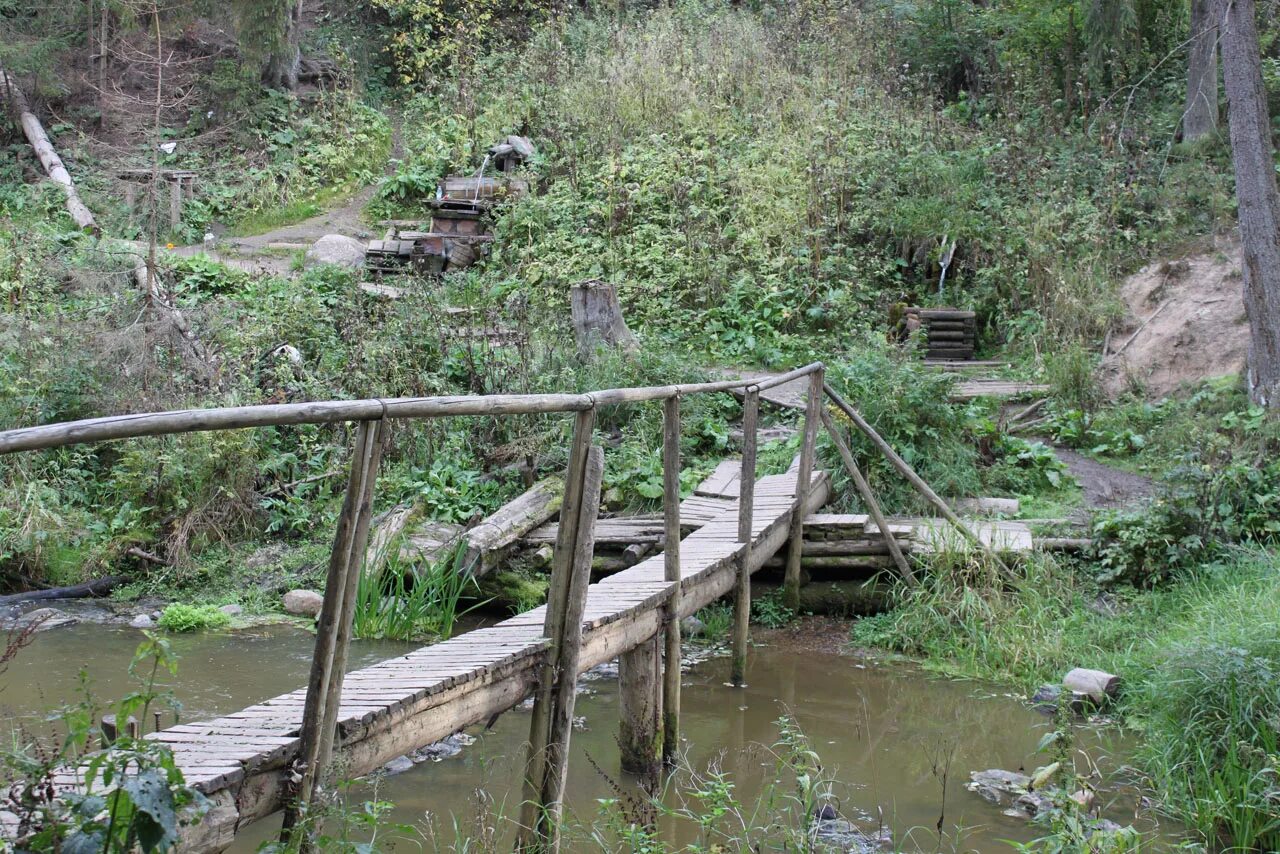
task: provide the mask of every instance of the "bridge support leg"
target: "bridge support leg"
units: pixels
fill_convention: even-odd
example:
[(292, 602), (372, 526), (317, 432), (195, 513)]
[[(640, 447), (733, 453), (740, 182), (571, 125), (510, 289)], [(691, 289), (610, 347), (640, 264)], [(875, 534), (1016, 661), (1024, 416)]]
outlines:
[(659, 669), (659, 643), (656, 637), (619, 656), (620, 706), (621, 716), (619, 738), (622, 770), (655, 780), (660, 769), (660, 753), (661, 731), (660, 717), (662, 684), (658, 677)]
[(291, 840), (296, 825), (304, 816), (323, 778), (332, 753), (360, 572), (367, 544), (374, 487), (384, 441), (385, 424), (381, 421), (362, 421), (357, 429), (347, 490), (330, 559), (322, 608), (317, 620), (317, 634), (301, 727), (300, 780), (292, 801), (285, 810), (281, 840), (302, 850), (309, 849), (308, 840)]
[(594, 409), (578, 413), (558, 533), (544, 631), (552, 641), (540, 673), (533, 709), (520, 832), (516, 847), (519, 851), (558, 852), (562, 797), (567, 777), (567, 763), (581, 645), (581, 634), (594, 542), (594, 525), (598, 513), (603, 464), (603, 450), (590, 446), (594, 421)]
[(811, 484), (811, 478), (815, 455), (815, 449), (824, 381), (824, 370), (818, 369), (810, 374), (796, 491), (796, 511), (792, 514), (784, 583), (784, 603), (794, 612), (799, 611), (799, 592), (801, 581), (801, 561), (803, 541), (803, 524), (804, 510)]
[(738, 568), (734, 602), (734, 621), (732, 641), (732, 655), (731, 684), (736, 687), (745, 687), (746, 660), (749, 643), (749, 627), (751, 592), (750, 566), (751, 562), (754, 491), (756, 474), (759, 391), (754, 386), (746, 389), (743, 412), (743, 450), (740, 480), (738, 540), (745, 545)]
[(665, 611), (665, 644), (662, 695), (663, 699), (662, 730), (662, 757), (665, 764), (673, 764), (678, 756), (680, 733), (680, 702), (682, 646), (680, 616), (681, 593), (680, 540), (680, 404), (678, 395), (664, 400), (664, 433), (663, 456), (664, 486), (664, 579), (672, 584), (672, 593)]

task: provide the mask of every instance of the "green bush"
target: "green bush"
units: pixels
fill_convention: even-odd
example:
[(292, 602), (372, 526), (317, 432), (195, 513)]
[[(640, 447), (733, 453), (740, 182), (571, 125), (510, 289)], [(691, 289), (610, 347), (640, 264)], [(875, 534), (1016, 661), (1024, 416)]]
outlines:
[[(963, 408), (948, 399), (954, 376), (925, 368), (919, 360), (886, 345), (869, 342), (867, 348), (828, 367), (828, 381), (932, 488), (944, 495), (975, 495), (980, 487), (978, 456), (973, 435), (969, 432)], [(872, 489), (888, 512), (910, 512), (922, 509), (922, 499), (860, 431), (846, 429), (846, 435)], [(820, 449), (825, 469), (833, 473), (838, 494), (855, 495), (840, 460), (824, 434)], [(847, 424), (842, 414), (834, 413), (837, 422)]]
[(184, 633), (201, 630), (222, 628), (230, 624), (231, 617), (212, 605), (190, 605), (182, 603), (170, 603), (163, 611), (158, 624), (162, 628), (172, 632)]

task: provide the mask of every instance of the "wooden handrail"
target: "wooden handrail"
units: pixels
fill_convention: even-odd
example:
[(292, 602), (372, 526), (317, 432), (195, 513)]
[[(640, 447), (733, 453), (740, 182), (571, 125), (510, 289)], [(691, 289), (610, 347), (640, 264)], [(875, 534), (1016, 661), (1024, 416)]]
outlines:
[(118, 415), (0, 431), (0, 455), (85, 443), (194, 432), (400, 418), (440, 418), (470, 416), (566, 413), (583, 411), (598, 406), (664, 400), (674, 397), (750, 388), (765, 388), (818, 371), (824, 366), (817, 362), (765, 381), (746, 379), (635, 388), (617, 388), (581, 394), (527, 394), (473, 395), (324, 401), (199, 409)]

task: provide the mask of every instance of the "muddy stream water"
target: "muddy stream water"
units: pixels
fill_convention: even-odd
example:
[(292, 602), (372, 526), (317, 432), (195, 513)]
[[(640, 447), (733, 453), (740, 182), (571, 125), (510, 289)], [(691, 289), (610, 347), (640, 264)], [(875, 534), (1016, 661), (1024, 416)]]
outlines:
[[(1043, 832), (964, 789), (970, 771), (993, 768), (1032, 769), (1048, 761), (1035, 748), (1051, 722), (1018, 699), (982, 683), (939, 679), (909, 665), (868, 661), (848, 655), (780, 646), (758, 646), (751, 656), (748, 688), (739, 691), (725, 686), (728, 660), (714, 657), (693, 666), (683, 679), (683, 732), (692, 766), (702, 769), (715, 760), (733, 777), (738, 797), (750, 803), (775, 766), (764, 747), (778, 740), (777, 718), (790, 711), (835, 781), (841, 814), (873, 832), (880, 823), (892, 829), (899, 851), (1009, 851), (1007, 840), (1029, 841)], [(376, 783), (377, 797), (397, 804), (390, 820), (420, 826), (429, 811), (437, 828), (470, 827), (479, 809), (518, 811), (518, 767), (528, 729), (528, 712), (517, 709), (503, 714), (491, 729), (471, 728), (474, 743), (439, 761), (425, 761)], [(170, 686), (183, 705), (182, 719), (192, 721), (228, 712), (304, 685), (314, 636), (291, 626), (269, 626), (229, 632), (170, 637), (181, 662)], [(81, 696), (80, 671), (85, 668), (94, 697), (112, 701), (132, 688), (126, 669), (141, 634), (130, 629), (84, 623), (41, 633), (0, 678), (0, 709), (11, 723), (47, 733), (46, 712)], [(615, 792), (610, 777), (625, 789), (633, 784), (618, 772), (618, 700), (616, 679), (606, 673), (586, 683), (576, 705), (583, 727), (573, 733), (566, 808), (574, 818), (590, 820)], [(1136, 792), (1121, 782), (1129, 744), (1114, 729), (1080, 728), (1076, 743), (1108, 778), (1100, 793), (1106, 817), (1147, 830), (1154, 825), (1148, 813), (1135, 817)], [(406, 651), (406, 644), (361, 642), (353, 646), (350, 663), (356, 668)], [(246, 828), (233, 850), (247, 852), (272, 836), (279, 820), (271, 819)], [(664, 828), (672, 842), (689, 842), (687, 827)], [(580, 837), (565, 847), (573, 851), (599, 850)], [(493, 799), (490, 807), (477, 806), (477, 788)], [(373, 785), (359, 785), (355, 797), (368, 797)]]

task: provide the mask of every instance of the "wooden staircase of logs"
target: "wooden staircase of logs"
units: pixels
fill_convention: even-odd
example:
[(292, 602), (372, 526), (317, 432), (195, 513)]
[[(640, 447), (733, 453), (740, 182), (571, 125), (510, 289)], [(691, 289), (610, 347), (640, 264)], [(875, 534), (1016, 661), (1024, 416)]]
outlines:
[(973, 359), (976, 349), (976, 312), (950, 308), (935, 308), (907, 307), (905, 314), (909, 329), (918, 328), (923, 335), (926, 359), (960, 361)]

